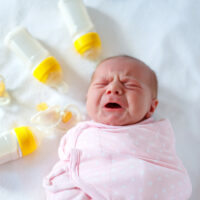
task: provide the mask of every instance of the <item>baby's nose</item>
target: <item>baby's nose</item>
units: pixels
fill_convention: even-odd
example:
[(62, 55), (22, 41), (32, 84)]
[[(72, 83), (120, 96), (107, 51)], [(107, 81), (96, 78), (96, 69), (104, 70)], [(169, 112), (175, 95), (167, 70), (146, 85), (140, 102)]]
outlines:
[(106, 92), (108, 94), (122, 95), (123, 93), (123, 89), (121, 88), (119, 84), (111, 84), (108, 88)]

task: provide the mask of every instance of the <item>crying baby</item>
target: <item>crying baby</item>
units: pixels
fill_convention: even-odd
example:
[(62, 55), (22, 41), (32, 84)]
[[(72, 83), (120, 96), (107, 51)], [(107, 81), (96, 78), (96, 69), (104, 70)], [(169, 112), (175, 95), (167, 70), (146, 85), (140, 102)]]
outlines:
[(59, 160), (55, 165), (47, 177), (43, 180), (43, 186), (46, 192), (46, 199), (51, 200), (87, 200), (91, 199), (98, 200), (134, 200), (188, 200), (191, 194), (192, 189), (189, 177), (185, 168), (176, 153), (174, 134), (170, 122), (166, 119), (155, 121), (152, 116), (158, 104), (157, 94), (158, 90), (158, 85), (156, 75), (153, 70), (143, 62), (135, 58), (128, 56), (115, 56), (103, 60), (97, 67), (92, 77), (87, 96), (87, 111), (91, 120), (81, 122), (67, 132), (61, 140), (58, 152), (59, 156)]

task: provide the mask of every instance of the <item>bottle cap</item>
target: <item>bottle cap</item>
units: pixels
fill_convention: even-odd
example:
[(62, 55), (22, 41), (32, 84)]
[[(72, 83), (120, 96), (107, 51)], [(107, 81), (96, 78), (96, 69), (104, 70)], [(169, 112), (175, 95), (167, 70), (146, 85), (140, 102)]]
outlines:
[(33, 133), (32, 132), (29, 127), (23, 126), (24, 127), (20, 127), (14, 128), (14, 130), (16, 134), (19, 145), (23, 156), (25, 156), (31, 153), (37, 149), (37, 142), (35, 138)]
[(99, 35), (95, 32), (90, 32), (88, 33), (83, 35), (76, 40), (75, 39), (74, 45), (78, 53), (81, 53), (79, 54), (83, 55), (88, 51), (94, 49), (100, 49), (101, 47), (101, 43)]
[(60, 65), (55, 58), (51, 56), (52, 57), (48, 57), (41, 62), (33, 71), (33, 76), (41, 82), (44, 83), (46, 83), (51, 73), (60, 72), (61, 72), (61, 68)]

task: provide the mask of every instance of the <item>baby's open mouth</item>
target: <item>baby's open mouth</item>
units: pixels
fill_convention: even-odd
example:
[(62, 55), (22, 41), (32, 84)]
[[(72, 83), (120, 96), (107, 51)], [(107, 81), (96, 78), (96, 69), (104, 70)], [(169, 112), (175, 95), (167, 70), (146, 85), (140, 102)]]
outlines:
[(108, 103), (104, 106), (107, 108), (111, 108), (115, 109), (118, 108), (122, 108), (120, 107), (122, 106), (117, 103)]

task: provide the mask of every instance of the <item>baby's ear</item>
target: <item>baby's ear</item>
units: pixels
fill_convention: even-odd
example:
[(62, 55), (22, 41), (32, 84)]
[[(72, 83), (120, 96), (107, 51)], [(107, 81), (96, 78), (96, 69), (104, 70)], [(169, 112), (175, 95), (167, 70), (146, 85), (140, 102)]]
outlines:
[(156, 98), (154, 99), (152, 99), (152, 101), (149, 112), (147, 112), (146, 117), (147, 118), (151, 117), (155, 111), (157, 107), (159, 102), (158, 101)]

